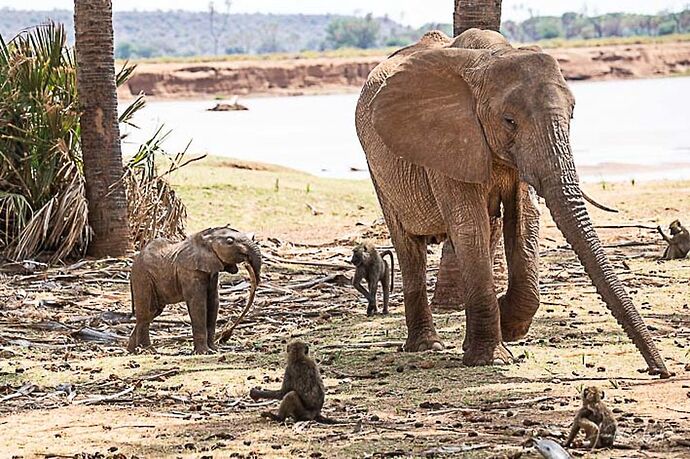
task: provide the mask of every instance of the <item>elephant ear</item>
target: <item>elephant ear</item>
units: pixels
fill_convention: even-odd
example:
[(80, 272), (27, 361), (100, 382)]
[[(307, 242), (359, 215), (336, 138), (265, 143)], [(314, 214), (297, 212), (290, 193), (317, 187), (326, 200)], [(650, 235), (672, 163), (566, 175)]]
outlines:
[(446, 48), (418, 52), (404, 60), (394, 72), (388, 77), (370, 103), (373, 123), (375, 129), (388, 149), (395, 155), (409, 162), (436, 170), (460, 181), (475, 183), (486, 183), (490, 177), (491, 154), (475, 111), (475, 99), (463, 74), (483, 58), (485, 52), (473, 50)]
[(214, 236), (205, 234), (203, 232), (194, 235), (186, 240), (182, 243), (180, 249), (175, 255), (175, 261), (184, 268), (190, 270), (201, 271), (207, 273), (215, 273), (224, 270), (224, 265), (213, 250), (211, 246), (210, 239)]

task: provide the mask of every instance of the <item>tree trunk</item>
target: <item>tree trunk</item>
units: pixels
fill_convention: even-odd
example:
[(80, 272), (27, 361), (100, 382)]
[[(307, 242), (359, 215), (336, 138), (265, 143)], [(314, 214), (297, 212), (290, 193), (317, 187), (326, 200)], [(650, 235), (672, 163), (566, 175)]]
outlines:
[(454, 21), (454, 36), (457, 36), (463, 32), (471, 28), (487, 29), (499, 31), (501, 18), (501, 6), (502, 0), (455, 0)]
[(75, 11), (74, 18), (76, 37), (76, 52), (78, 92), (82, 113), (80, 122), (83, 164), (89, 213), (88, 220), (94, 233), (87, 253), (96, 257), (125, 255), (130, 247), (126, 195), (121, 179), (123, 168), (118, 121), (117, 100), (113, 49), (112, 0), (75, 0)]

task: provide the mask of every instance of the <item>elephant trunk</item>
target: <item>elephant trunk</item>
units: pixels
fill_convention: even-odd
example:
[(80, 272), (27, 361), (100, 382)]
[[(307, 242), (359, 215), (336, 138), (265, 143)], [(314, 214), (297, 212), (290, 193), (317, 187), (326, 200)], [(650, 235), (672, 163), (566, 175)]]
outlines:
[(262, 259), (260, 249), (258, 244), (253, 241), (249, 241), (247, 245), (247, 261), (254, 273), (256, 278), (257, 283), (260, 282), (260, 274), (262, 263)]
[(246, 264), (247, 270), (250, 276), (250, 289), (248, 298), (245, 306), (236, 320), (231, 326), (216, 335), (216, 340), (220, 343), (224, 343), (228, 341), (234, 330), (242, 321), (254, 302), (256, 292), (260, 279), (260, 275), (262, 260), (259, 245), (252, 241), (246, 242), (247, 250), (247, 257)]
[(555, 223), (575, 252), (600, 295), (618, 322), (643, 356), (649, 367), (649, 374), (659, 374), (663, 379), (670, 376), (646, 326), (615, 272), (606, 255), (586, 209), (583, 194), (579, 185), (569, 141), (567, 121), (554, 118), (548, 131), (547, 147), (539, 150), (547, 152), (546, 157), (541, 158), (541, 171), (537, 174), (539, 183), (534, 186), (545, 200)]

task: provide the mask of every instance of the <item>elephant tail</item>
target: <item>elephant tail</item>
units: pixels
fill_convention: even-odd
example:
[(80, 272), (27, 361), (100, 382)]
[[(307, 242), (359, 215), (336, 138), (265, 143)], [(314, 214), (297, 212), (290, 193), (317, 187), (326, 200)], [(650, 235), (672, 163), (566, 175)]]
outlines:
[(131, 274), (130, 275), (130, 286), (131, 306), (131, 315), (132, 317), (135, 316), (135, 309), (134, 294), (132, 285)]
[(394, 278), (394, 259), (393, 254), (391, 250), (386, 250), (381, 254), (382, 258), (389, 255), (390, 259), (390, 290), (391, 294), (393, 292)]

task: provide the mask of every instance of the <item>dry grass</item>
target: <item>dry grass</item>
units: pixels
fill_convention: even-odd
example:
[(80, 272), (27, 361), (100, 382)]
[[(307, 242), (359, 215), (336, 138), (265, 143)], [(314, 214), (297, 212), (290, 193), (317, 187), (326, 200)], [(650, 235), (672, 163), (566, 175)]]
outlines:
[[(241, 230), (255, 232), (260, 236), (270, 235), (295, 239), (305, 238), (314, 242), (331, 240), (335, 228), (344, 234), (354, 231), (358, 222), (369, 223), (381, 215), (371, 183), (367, 180), (335, 180), (316, 177), (305, 173), (276, 166), (258, 164), (216, 157), (208, 157), (200, 161), (193, 163), (171, 176), (171, 183), (190, 211), (188, 226), (190, 233), (212, 226), (230, 224)], [(307, 234), (304, 230), (305, 226), (311, 229)]]

